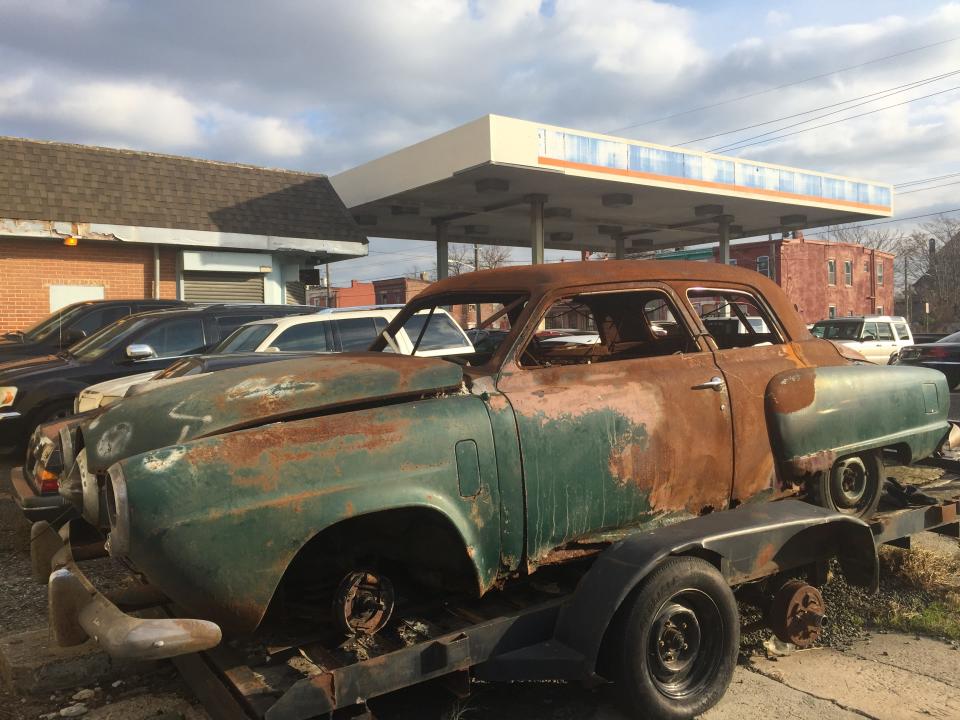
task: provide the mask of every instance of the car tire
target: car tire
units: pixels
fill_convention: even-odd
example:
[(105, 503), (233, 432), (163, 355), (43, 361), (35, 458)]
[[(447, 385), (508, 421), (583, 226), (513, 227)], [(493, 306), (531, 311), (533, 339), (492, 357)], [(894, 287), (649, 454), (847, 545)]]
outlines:
[(739, 646), (740, 621), (733, 593), (717, 569), (705, 560), (689, 557), (672, 557), (663, 562), (651, 572), (625, 602), (622, 609), (611, 663), (621, 706), (629, 717), (656, 720), (677, 720), (699, 716), (720, 701), (729, 686), (736, 663)]
[(816, 504), (831, 510), (867, 520), (876, 512), (883, 489), (884, 467), (879, 450), (841, 457), (836, 461), (828, 472), (818, 472), (812, 483), (813, 494)]

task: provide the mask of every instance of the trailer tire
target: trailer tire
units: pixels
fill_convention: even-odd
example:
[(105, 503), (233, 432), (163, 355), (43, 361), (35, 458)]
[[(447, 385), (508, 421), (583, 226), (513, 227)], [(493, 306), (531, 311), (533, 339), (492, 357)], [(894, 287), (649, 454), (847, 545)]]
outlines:
[(871, 518), (876, 511), (883, 491), (884, 467), (879, 451), (871, 451), (839, 458), (828, 472), (820, 472), (812, 480), (816, 504), (831, 510), (867, 520)]
[(631, 717), (658, 720), (681, 720), (700, 715), (716, 704), (723, 696), (731, 680), (738, 654), (740, 625), (736, 602), (732, 591), (716, 568), (704, 559), (690, 557), (671, 557), (662, 562), (644, 579), (624, 603), (613, 663), (617, 690), (624, 710)]

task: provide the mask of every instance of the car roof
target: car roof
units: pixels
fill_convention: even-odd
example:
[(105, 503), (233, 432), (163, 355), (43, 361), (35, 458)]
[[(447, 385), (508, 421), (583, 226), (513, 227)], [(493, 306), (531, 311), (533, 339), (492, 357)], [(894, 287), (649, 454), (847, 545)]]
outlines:
[(818, 321), (818, 323), (839, 322), (852, 322), (875, 321), (898, 322), (906, 322), (905, 318), (901, 316), (875, 315), (856, 315), (852, 316), (846, 316), (835, 318), (829, 318)]
[(269, 318), (248, 322), (244, 326), (268, 324), (274, 324), (284, 328), (300, 324), (316, 322), (328, 322), (333, 320), (370, 317), (381, 317), (391, 321), (403, 306), (382, 306), (370, 308), (337, 308), (335, 313), (322, 311), (310, 314), (278, 318)]
[(176, 315), (187, 317), (193, 315), (232, 315), (266, 311), (276, 313), (278, 317), (308, 313), (316, 310), (312, 306), (290, 305), (244, 304), (225, 304), (220, 303), (208, 305), (190, 305), (162, 310), (152, 310), (132, 314), (128, 317), (141, 319), (158, 318), (168, 318)]

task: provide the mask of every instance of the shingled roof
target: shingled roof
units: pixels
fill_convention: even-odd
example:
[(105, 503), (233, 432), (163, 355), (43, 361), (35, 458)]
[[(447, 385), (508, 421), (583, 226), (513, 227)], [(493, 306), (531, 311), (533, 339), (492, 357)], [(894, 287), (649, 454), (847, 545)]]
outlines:
[(366, 242), (366, 238), (325, 176), (158, 154), (4, 137), (0, 137), (0, 218), (28, 220), (49, 220), (226, 232), (343, 241)]

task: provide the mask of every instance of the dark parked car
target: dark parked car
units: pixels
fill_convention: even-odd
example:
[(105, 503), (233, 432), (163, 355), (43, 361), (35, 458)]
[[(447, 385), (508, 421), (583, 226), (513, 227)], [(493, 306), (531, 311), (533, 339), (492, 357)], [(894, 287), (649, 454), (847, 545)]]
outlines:
[(960, 388), (960, 332), (956, 332), (931, 343), (911, 345), (902, 349), (897, 360), (897, 364), (908, 365), (921, 365), (939, 370), (946, 375), (948, 384), (951, 390)]
[[(62, 472), (73, 470), (76, 452), (76, 430), (82, 422), (106, 410), (106, 405), (37, 426), (28, 442), (24, 464), (11, 470), (11, 482), (14, 498), (28, 519), (32, 521), (44, 520), (58, 525), (79, 515), (74, 505), (59, 493), (59, 479)], [(319, 353), (273, 353), (242, 352), (238, 353), (202, 355), (180, 358), (153, 379), (170, 381), (176, 378), (186, 378), (219, 370), (308, 356)], [(141, 383), (126, 390), (128, 395), (136, 395), (162, 383)]]
[(187, 306), (184, 301), (139, 299), (134, 300), (85, 301), (72, 304), (58, 310), (26, 331), (7, 332), (0, 337), (0, 362), (55, 354), (86, 338), (115, 321), (131, 314)]
[(0, 363), (0, 452), (21, 451), (29, 435), (37, 425), (72, 414), (76, 394), (89, 385), (125, 375), (162, 370), (181, 357), (199, 354), (212, 347), (242, 324), (255, 320), (316, 311), (307, 306), (233, 305), (213, 305), (137, 314), (119, 320), (57, 355)]

